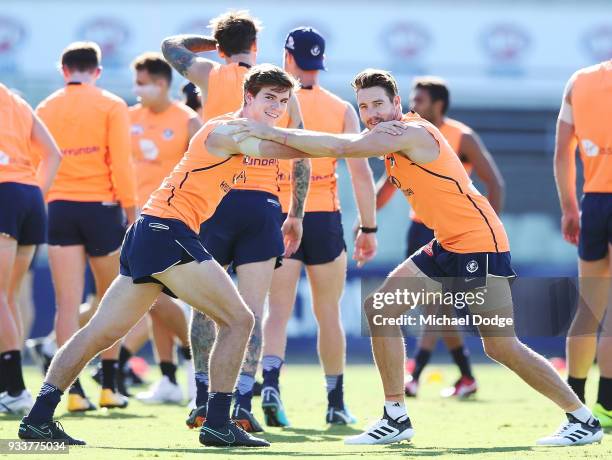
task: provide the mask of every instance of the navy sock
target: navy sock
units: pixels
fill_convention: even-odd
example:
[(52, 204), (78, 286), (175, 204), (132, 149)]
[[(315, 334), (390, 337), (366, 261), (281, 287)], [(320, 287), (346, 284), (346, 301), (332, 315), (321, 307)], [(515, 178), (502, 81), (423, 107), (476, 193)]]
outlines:
[(170, 362), (162, 362), (164, 361), (160, 362), (160, 368), (162, 375), (167, 377), (170, 381), (172, 383), (176, 385), (177, 384), (176, 377), (176, 371), (177, 367), (174, 363)]
[(431, 351), (425, 349), (419, 348), (417, 351), (415, 358), (415, 368), (412, 374), (413, 380), (418, 381), (422, 372), (429, 361), (431, 356)]
[(6, 391), (6, 379), (3, 372), (0, 372), (0, 393)]
[(235, 405), (241, 407), (251, 413), (252, 408), (253, 388), (255, 380), (253, 375), (245, 373), (240, 373), (238, 380), (237, 388), (234, 394), (235, 401)]
[(190, 346), (181, 346), (180, 348), (179, 346), (179, 351), (182, 356), (184, 360), (189, 361), (192, 359), (191, 349)]
[(328, 402), (328, 407), (333, 407), (344, 411), (343, 384), (343, 374), (334, 376), (326, 375), (327, 390)]
[(599, 381), (598, 394), (597, 402), (603, 406), (607, 411), (612, 410), (612, 378), (600, 377)]
[(585, 388), (586, 378), (576, 378), (568, 376), (567, 382), (568, 384), (583, 404), (585, 403)]
[(214, 429), (219, 428), (229, 422), (232, 397), (231, 393), (214, 392), (209, 395), (206, 419), (206, 425)]
[(123, 370), (122, 371), (126, 370), (128, 361), (132, 356), (133, 355), (131, 351), (124, 346), (122, 345), (120, 349), (118, 364), (119, 369)]
[(30, 422), (37, 424), (52, 421), (54, 412), (61, 399), (62, 393), (59, 389), (54, 386), (44, 382), (34, 404), (27, 417)]
[(18, 350), (10, 350), (12, 351), (7, 351), (0, 354), (0, 372), (4, 375), (6, 390), (10, 396), (18, 396), (25, 388), (23, 377), (21, 361), (21, 352)]
[(467, 377), (473, 379), (469, 357), (468, 350), (462, 345), (450, 351), (450, 353), (455, 363), (458, 367), (460, 371), (462, 376)]
[(199, 407), (206, 405), (209, 399), (208, 386), (209, 381), (208, 378), (208, 374), (203, 372), (195, 372), (196, 392), (196, 406)]
[(70, 388), (69, 391), (70, 394), (77, 394), (85, 398), (85, 394), (80, 382), (79, 378), (77, 378)]
[(283, 364), (283, 361), (280, 357), (272, 355), (267, 355), (262, 358), (262, 363), (263, 387), (269, 386), (274, 387), (277, 391), (279, 388), (279, 381), (280, 371)]
[(114, 393), (116, 390), (116, 371), (118, 367), (118, 360), (106, 360), (102, 359), (102, 389), (111, 389)]

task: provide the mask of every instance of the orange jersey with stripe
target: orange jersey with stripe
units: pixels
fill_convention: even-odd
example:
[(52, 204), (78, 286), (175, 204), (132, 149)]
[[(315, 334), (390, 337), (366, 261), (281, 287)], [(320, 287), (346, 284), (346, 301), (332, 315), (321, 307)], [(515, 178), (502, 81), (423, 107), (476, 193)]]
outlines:
[(0, 84), (0, 182), (15, 182), (30, 185), (37, 185), (36, 172), (32, 155), (31, 135), (33, 126), (33, 117), (30, 108), (26, 102), (18, 96), (10, 91), (4, 85)]
[(131, 153), (130, 124), (127, 106), (123, 100), (109, 92), (87, 84), (69, 84), (45, 99), (37, 108), (37, 113), (49, 129), (63, 154), (63, 158), (54, 181), (47, 196), (47, 201), (62, 200), (92, 202), (112, 202), (119, 201), (123, 207), (136, 206), (135, 181)]
[(612, 120), (612, 59), (605, 62), (583, 69), (577, 73), (571, 91), (571, 102), (573, 113), (575, 131), (583, 164), (584, 174), (584, 185), (583, 192), (588, 193), (612, 193), (612, 128), (610, 120)]
[(157, 114), (139, 104), (130, 108), (132, 151), (136, 173), (138, 205), (142, 207), (164, 179), (181, 159), (189, 144), (189, 123), (191, 119), (198, 117), (197, 113), (188, 107), (181, 103), (174, 101), (167, 109)]
[(216, 66), (210, 71), (209, 76), (207, 96), (206, 100), (203, 106), (203, 121), (206, 122), (214, 118), (240, 109), (243, 101), (243, 84), (244, 76), (250, 67), (248, 64), (240, 63), (230, 63)]
[[(346, 102), (327, 90), (316, 85), (309, 89), (300, 89), (296, 94), (300, 105), (305, 129), (336, 134), (342, 133), (344, 129), (344, 121), (347, 108)], [(337, 190), (337, 179), (336, 170), (337, 158), (312, 158), (311, 163), (311, 172), (310, 183), (304, 212), (328, 212), (340, 210), (340, 205)], [(291, 160), (280, 160), (279, 189), (279, 198), (284, 213), (289, 211), (291, 199), (291, 180), (292, 164)]]
[(213, 155), (207, 151), (205, 143), (210, 133), (219, 125), (226, 121), (235, 118), (231, 116), (223, 116), (212, 120), (205, 124), (194, 136), (191, 140), (188, 148), (182, 159), (157, 190), (153, 192), (142, 210), (142, 214), (165, 218), (180, 220), (190, 227), (195, 233), (199, 233), (200, 225), (212, 215), (222, 198), (232, 187), (236, 182), (244, 180), (245, 175), (242, 160), (242, 155), (236, 155), (225, 158)]
[(486, 198), (479, 193), (472, 183), (457, 155), (436, 127), (415, 114), (411, 114), (403, 116), (403, 121), (412, 122), (426, 129), (437, 141), (440, 149), (438, 159), (423, 165), (418, 165), (402, 154), (392, 153), (385, 156), (385, 163), (389, 180), (402, 191), (425, 225), (433, 230), (436, 238), (443, 248), (449, 251), (459, 253), (492, 252), (502, 252), (509, 251), (509, 243), (503, 225)]
[[(461, 140), (463, 135), (470, 132), (470, 128), (466, 125), (456, 120), (446, 117), (445, 117), (442, 125), (438, 128), (451, 147), (454, 152), (460, 155)], [(473, 167), (471, 163), (460, 158), (463, 165), (468, 175), (471, 175)], [(422, 220), (418, 217), (413, 208), (410, 211), (410, 218), (416, 222), (422, 223)]]

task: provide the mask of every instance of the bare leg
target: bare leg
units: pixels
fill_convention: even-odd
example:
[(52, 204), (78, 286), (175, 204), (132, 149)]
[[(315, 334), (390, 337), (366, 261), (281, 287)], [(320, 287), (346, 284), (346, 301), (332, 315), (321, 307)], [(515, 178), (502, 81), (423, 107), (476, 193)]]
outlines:
[(155, 302), (150, 312), (151, 319), (154, 325), (156, 321), (163, 324), (167, 330), (181, 342), (182, 346), (189, 346), (189, 334), (187, 320), (182, 308), (172, 298), (167, 295), (162, 293)]
[(13, 315), (9, 302), (9, 288), (17, 252), (17, 241), (14, 239), (3, 234), (0, 234), (0, 329), (2, 333), (0, 335), (0, 352), (12, 350), (19, 350), (21, 347), (21, 339), (19, 329), (16, 320)]
[(123, 346), (127, 348), (130, 353), (134, 354), (138, 352), (144, 345), (149, 339), (149, 328), (148, 321), (146, 315), (138, 321), (138, 322), (129, 332), (125, 337), (123, 341)]
[(152, 316), (152, 330), (154, 347), (157, 355), (158, 362), (175, 362), (174, 351), (174, 336), (170, 330), (161, 321), (155, 320)]
[(30, 336), (31, 330), (34, 320), (35, 309), (33, 295), (33, 287), (34, 277), (32, 271), (27, 271), (24, 276), (18, 296), (18, 301), (17, 303), (19, 307), (23, 324), (23, 334), (24, 340)]
[(25, 334), (23, 321), (21, 315), (21, 310), (18, 304), (19, 296), (23, 280), (28, 270), (34, 254), (35, 249), (35, 245), (28, 245), (26, 246), (17, 246), (17, 250), (9, 288), (8, 301), (12, 314), (15, 319), (19, 334), (21, 344), (26, 339)]

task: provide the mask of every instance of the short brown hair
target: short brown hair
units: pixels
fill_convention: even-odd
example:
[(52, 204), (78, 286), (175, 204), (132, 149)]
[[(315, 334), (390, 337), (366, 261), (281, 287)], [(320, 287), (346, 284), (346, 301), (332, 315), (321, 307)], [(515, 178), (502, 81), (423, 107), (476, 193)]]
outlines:
[(263, 87), (271, 86), (273, 91), (277, 92), (281, 92), (289, 90), (294, 90), (298, 85), (297, 81), (289, 74), (279, 67), (271, 64), (261, 64), (253, 67), (245, 74), (243, 86), (244, 95), (249, 93), (255, 97)]
[(392, 101), (394, 97), (398, 95), (398, 90), (396, 81), (390, 72), (382, 70), (368, 68), (356, 75), (352, 83), (353, 88), (357, 91), (363, 89), (379, 86), (383, 88), (391, 101)]
[(61, 57), (61, 66), (67, 68), (71, 71), (90, 71), (99, 67), (101, 59), (101, 49), (97, 43), (89, 41), (83, 42), (74, 42), (67, 46), (63, 51)]
[(132, 68), (137, 71), (147, 71), (151, 76), (164, 78), (170, 86), (172, 79), (172, 68), (163, 57), (161, 53), (153, 52), (146, 52), (136, 57), (132, 63)]
[(228, 56), (248, 52), (253, 44), (256, 40), (258, 31), (260, 30), (260, 21), (250, 15), (247, 10), (241, 10), (239, 11), (230, 11), (218, 16), (210, 21), (210, 27), (220, 50)]
[(413, 82), (413, 88), (418, 89), (418, 88), (426, 90), (429, 94), (432, 102), (441, 101), (443, 102), (442, 113), (445, 114), (449, 108), (450, 100), (450, 96), (448, 88), (445, 81), (438, 77), (426, 76), (428, 77), (423, 77), (415, 78)]

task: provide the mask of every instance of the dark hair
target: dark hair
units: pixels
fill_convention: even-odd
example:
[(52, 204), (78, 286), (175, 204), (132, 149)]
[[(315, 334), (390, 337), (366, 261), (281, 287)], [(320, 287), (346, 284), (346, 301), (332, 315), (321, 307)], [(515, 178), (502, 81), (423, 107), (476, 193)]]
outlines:
[(98, 68), (101, 60), (101, 50), (98, 44), (94, 42), (74, 42), (67, 46), (63, 51), (61, 57), (61, 65), (71, 71), (90, 71)]
[(394, 97), (398, 95), (398, 90), (396, 81), (389, 71), (368, 68), (356, 75), (352, 83), (353, 88), (357, 91), (363, 89), (379, 86), (383, 88), (391, 101), (392, 101)]
[(256, 40), (258, 31), (260, 30), (260, 21), (250, 16), (249, 12), (245, 10), (227, 12), (211, 20), (209, 26), (218, 45), (220, 50), (228, 56), (248, 52), (253, 44)]
[(442, 109), (442, 113), (446, 115), (450, 102), (450, 96), (448, 88), (444, 80), (436, 77), (422, 77), (414, 80), (413, 88), (426, 90), (429, 94), (432, 102), (443, 101)]
[(146, 52), (136, 57), (132, 63), (132, 68), (137, 71), (147, 71), (151, 76), (160, 77), (166, 80), (169, 86), (172, 81), (172, 68), (163, 57), (161, 53), (153, 52)]
[(198, 111), (202, 106), (202, 102), (198, 88), (192, 83), (188, 81), (181, 89), (181, 90), (185, 98), (185, 105), (186, 105), (195, 111)]
[(261, 64), (250, 68), (244, 77), (243, 90), (245, 95), (249, 93), (256, 96), (263, 87), (271, 86), (273, 91), (277, 92), (281, 92), (295, 89), (298, 85), (297, 81), (290, 75), (281, 68), (271, 64)]

